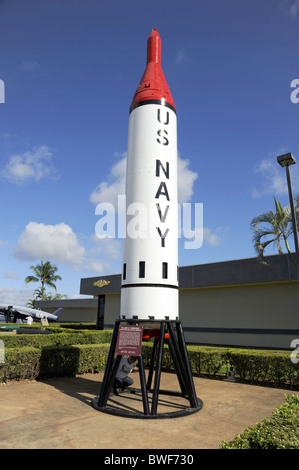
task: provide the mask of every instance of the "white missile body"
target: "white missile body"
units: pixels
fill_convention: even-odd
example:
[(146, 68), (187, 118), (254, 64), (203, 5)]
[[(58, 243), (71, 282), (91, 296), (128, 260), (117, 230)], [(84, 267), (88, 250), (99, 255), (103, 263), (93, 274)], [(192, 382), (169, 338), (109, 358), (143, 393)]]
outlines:
[(178, 320), (178, 208), (177, 185), (177, 126), (176, 111), (160, 65), (161, 39), (154, 29), (148, 41), (148, 55), (146, 71), (136, 92), (130, 110), (128, 139), (126, 189), (126, 225), (127, 231), (123, 249), (123, 264), (120, 319), (154, 320)]

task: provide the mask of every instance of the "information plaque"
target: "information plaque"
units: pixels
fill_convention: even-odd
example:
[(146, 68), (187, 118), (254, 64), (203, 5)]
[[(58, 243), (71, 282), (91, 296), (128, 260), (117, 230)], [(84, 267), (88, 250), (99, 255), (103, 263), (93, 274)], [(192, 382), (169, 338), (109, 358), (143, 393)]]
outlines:
[(143, 326), (137, 326), (133, 325), (127, 326), (120, 325), (119, 328), (116, 347), (116, 355), (126, 355), (139, 357), (141, 354), (141, 350), (143, 334)]

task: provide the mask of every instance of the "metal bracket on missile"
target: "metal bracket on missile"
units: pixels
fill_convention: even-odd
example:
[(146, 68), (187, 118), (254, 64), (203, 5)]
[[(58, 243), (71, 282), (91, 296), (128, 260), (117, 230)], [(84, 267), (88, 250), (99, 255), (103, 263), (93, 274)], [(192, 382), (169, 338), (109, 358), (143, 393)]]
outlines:
[[(141, 390), (132, 388), (127, 389), (126, 394), (133, 394), (135, 398), (142, 396), (143, 408), (143, 412), (127, 405), (123, 407), (119, 406), (116, 395), (111, 399), (109, 396), (112, 389), (118, 367), (122, 356), (115, 354), (117, 340), (120, 323), (125, 321), (128, 324), (132, 324), (136, 325), (136, 320), (116, 320), (114, 328), (102, 385), (99, 396), (95, 397), (91, 403), (96, 410), (119, 416), (150, 419), (157, 418), (171, 418), (188, 415), (196, 412), (202, 409), (203, 403), (196, 395), (192, 374), (187, 351), (181, 322), (177, 320), (171, 320), (155, 321), (160, 324), (160, 328), (153, 331), (154, 341), (147, 380), (146, 383), (142, 351), (138, 361)], [(161, 390), (160, 385), (161, 372), (164, 343), (168, 344), (169, 349), (173, 362), (181, 391)], [(170, 407), (180, 408), (176, 411), (158, 413), (159, 395), (168, 395), (171, 397), (180, 397), (187, 401), (187, 404), (181, 403), (179, 405), (173, 404), (168, 400), (167, 402)], [(146, 325), (147, 321), (143, 320), (137, 323)], [(154, 387), (151, 386), (154, 377)], [(151, 403), (148, 395), (151, 394)]]

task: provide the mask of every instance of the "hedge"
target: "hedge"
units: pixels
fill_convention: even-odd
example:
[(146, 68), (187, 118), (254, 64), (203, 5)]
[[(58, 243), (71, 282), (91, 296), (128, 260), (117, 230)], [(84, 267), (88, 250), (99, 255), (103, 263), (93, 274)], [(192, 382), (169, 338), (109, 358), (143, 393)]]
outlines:
[[(0, 365), (0, 380), (9, 380), (8, 376), (17, 379), (24, 377), (37, 377), (47, 373), (47, 367), (52, 377), (56, 370), (58, 375), (78, 374), (82, 371), (96, 371), (100, 366), (96, 362), (96, 355), (99, 354), (99, 362), (107, 360), (102, 358), (103, 350), (108, 355), (112, 330), (97, 330), (91, 331), (66, 329), (55, 326), (46, 328), (51, 330), (54, 334), (42, 334), (0, 335), (0, 339), (4, 341), (5, 347), (5, 364)], [(187, 347), (191, 369), (193, 373), (199, 376), (222, 378), (227, 374), (228, 368), (233, 367), (237, 379), (241, 382), (275, 386), (293, 389), (299, 389), (299, 366), (291, 361), (289, 351), (274, 351), (246, 350), (237, 348), (193, 346), (188, 345)], [(162, 369), (174, 372), (174, 365), (167, 345), (165, 344), (162, 361)], [(142, 351), (145, 367), (150, 366), (153, 342), (149, 341), (142, 345)], [(32, 359), (28, 351), (32, 351)], [(21, 364), (24, 370), (20, 371)], [(53, 366), (54, 356), (56, 362)], [(86, 366), (83, 364), (86, 359)], [(82, 347), (86, 345), (86, 350)], [(28, 372), (24, 371), (28, 368)]]
[(34, 379), (38, 376), (40, 366), (40, 362), (41, 350), (31, 347), (25, 347), (27, 348), (13, 349), (5, 349), (5, 362), (0, 364), (0, 382), (5, 382), (11, 380)]
[[(218, 348), (198, 346), (187, 346), (190, 365), (193, 374), (200, 376), (219, 378), (224, 378), (227, 374), (228, 370), (232, 367), (236, 377), (240, 382), (294, 389), (299, 389), (299, 365), (292, 362), (289, 351), (271, 351), (249, 350), (243, 350), (236, 348)], [(162, 361), (162, 366), (165, 370), (174, 371), (173, 361), (167, 346), (165, 346)], [(151, 344), (143, 345), (143, 356), (146, 367), (150, 364), (151, 354)]]
[(248, 428), (242, 433), (237, 435), (230, 443), (223, 441), (220, 444), (220, 449), (266, 449), (270, 450), (275, 449), (299, 449), (299, 395), (285, 395), (285, 403), (276, 408), (271, 417), (263, 420), (252, 427)]
[(258, 351), (230, 350), (227, 355), (227, 358), (230, 364), (233, 368), (237, 377), (243, 382), (256, 383), (263, 385), (268, 385), (272, 384), (278, 387), (283, 387), (287, 386), (291, 388), (298, 388), (299, 384), (299, 367), (291, 361), (290, 352), (286, 351)]
[(0, 335), (0, 339), (4, 342), (5, 348), (15, 348), (28, 347), (26, 346), (41, 348), (47, 346), (61, 346), (72, 345), (89, 344), (110, 343), (112, 332), (109, 330), (97, 330), (93, 331), (85, 330), (61, 329), (54, 327), (48, 327), (43, 331), (50, 331), (50, 334), (28, 334)]
[(104, 370), (107, 357), (109, 350), (109, 344), (103, 344), (99, 345), (87, 345), (67, 346), (47, 347), (41, 348), (25, 347), (16, 349), (8, 347), (5, 351), (5, 362), (0, 365), (0, 382), (5, 382), (10, 380), (35, 379), (63, 376), (72, 376), (89, 372), (98, 372)]

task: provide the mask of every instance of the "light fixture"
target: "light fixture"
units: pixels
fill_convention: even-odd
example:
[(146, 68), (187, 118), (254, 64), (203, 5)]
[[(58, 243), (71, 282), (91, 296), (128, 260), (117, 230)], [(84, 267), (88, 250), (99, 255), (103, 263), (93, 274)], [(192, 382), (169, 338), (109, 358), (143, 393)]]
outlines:
[(290, 204), (292, 219), (292, 223), (294, 239), (295, 248), (296, 256), (296, 262), (295, 262), (297, 269), (297, 275), (299, 279), (299, 252), (298, 231), (298, 227), (296, 219), (296, 215), (293, 197), (293, 194), (289, 166), (295, 164), (296, 160), (292, 153), (288, 153), (277, 157), (277, 162), (283, 167), (285, 167), (288, 187)]
[(296, 163), (296, 160), (292, 153), (288, 153), (277, 157), (277, 162), (283, 167), (285, 167)]

